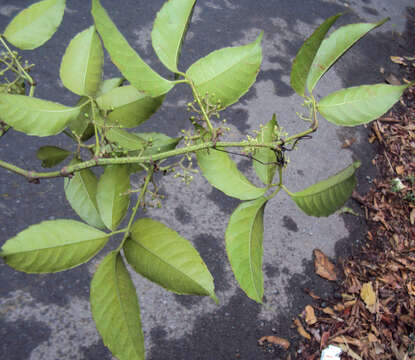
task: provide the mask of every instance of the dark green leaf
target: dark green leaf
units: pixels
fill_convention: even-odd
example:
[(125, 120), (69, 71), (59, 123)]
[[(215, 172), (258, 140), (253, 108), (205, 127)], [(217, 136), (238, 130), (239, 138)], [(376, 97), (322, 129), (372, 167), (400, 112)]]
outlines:
[(182, 42), (188, 26), (191, 16), (190, 16), (196, 0), (171, 0), (166, 2), (158, 13), (154, 23), (151, 35), (152, 43), (154, 49), (161, 62), (170, 70), (177, 73), (178, 71), (177, 66), (178, 58), (180, 54)]
[(102, 249), (108, 240), (109, 235), (80, 222), (71, 220), (53, 220), (51, 221), (46, 221), (31, 226), (9, 240), (3, 245), (1, 255), (6, 263), (17, 270), (29, 273), (51, 273), (69, 269), (86, 262), (92, 258), (98, 251)]
[(9, 24), (5, 30), (4, 35), (8, 41), (18, 48), (25, 50), (29, 50), (34, 49), (40, 46), (50, 39), (56, 31), (60, 24), (64, 13), (65, 5), (65, 0), (43, 0), (32, 5), (20, 12)]
[(72, 39), (63, 56), (60, 69), (60, 77), (64, 86), (73, 92), (79, 95), (87, 95), (92, 96), (96, 94), (101, 83), (102, 78), (103, 56), (103, 51), (101, 43), (93, 25), (87, 29), (79, 33)]
[(32, 97), (21, 95), (3, 94), (0, 94), (0, 119), (18, 131), (24, 132), (28, 135), (45, 136), (56, 135), (62, 131), (72, 119), (76, 118), (80, 111), (80, 107), (69, 107), (56, 103)]
[(360, 162), (355, 162), (347, 168), (339, 173), (327, 179), (317, 183), (299, 192), (289, 194), (293, 200), (306, 214), (318, 217), (330, 215), (340, 208), (348, 199), (351, 195), (356, 185), (355, 171), (360, 166)]
[[(85, 169), (75, 173), (71, 179), (65, 178), (65, 184), (64, 186), (66, 197), (74, 211), (85, 221), (92, 226), (99, 228), (104, 228), (105, 226), (100, 217), (97, 204), (96, 197), (98, 181), (94, 173), (89, 169)], [(76, 159), (71, 164), (78, 162)]]
[(318, 81), (333, 64), (352, 46), (365, 35), (372, 30), (385, 23), (389, 19), (385, 19), (376, 23), (359, 23), (343, 26), (335, 31), (326, 39), (322, 42), (315, 57), (309, 72), (307, 80), (307, 87), (309, 92), (311, 93)]
[(293, 62), (290, 80), (291, 86), (299, 95), (304, 97), (307, 80), (313, 61), (322, 42), (325, 36), (331, 27), (341, 14), (337, 14), (325, 20), (304, 43), (297, 54), (297, 55)]
[(104, 259), (99, 266), (92, 280), (90, 294), (91, 311), (97, 328), (103, 339), (104, 343), (119, 360), (145, 360), (144, 338), (141, 324), (139, 303), (134, 285), (124, 263), (120, 254), (115, 252), (110, 252)]
[(187, 72), (187, 76), (194, 84), (197, 92), (199, 96), (203, 97), (208, 93), (211, 102), (215, 104), (219, 101), (222, 109), (232, 104), (248, 91), (252, 84), (254, 83), (262, 61), (261, 41), (263, 33), (253, 42), (245, 46), (231, 47), (224, 48), (213, 52), (191, 65)]
[(226, 232), (226, 249), (231, 266), (235, 276), (240, 286), (250, 298), (260, 303), (262, 302), (263, 292), (263, 285), (262, 262), (263, 249), (262, 245), (263, 239), (263, 218), (264, 210), (267, 200), (266, 198), (262, 197), (248, 202), (241, 203), (232, 214)]
[[(264, 163), (269, 163), (268, 165), (264, 165), (257, 161), (253, 160), (253, 165), (256, 173), (263, 183), (267, 185), (271, 183), (274, 177), (276, 170), (276, 164), (269, 164), (276, 161), (276, 157), (274, 151), (267, 148), (260, 148), (255, 151), (254, 157)], [(265, 143), (269, 143), (275, 140), (275, 134), (276, 118), (275, 113), (271, 120), (261, 130), (257, 137), (258, 142)]]
[(365, 85), (343, 89), (330, 94), (321, 100), (317, 105), (318, 111), (329, 121), (340, 126), (355, 126), (367, 123), (378, 118), (388, 111), (399, 99), (405, 89), (410, 85), (404, 85), (398, 86), (383, 84), (377, 84), (375, 85)]
[(155, 113), (162, 103), (164, 97), (160, 96), (155, 98), (148, 96), (138, 90), (134, 87), (130, 85), (115, 88), (97, 98), (97, 103), (100, 109), (111, 111), (108, 116), (110, 123), (116, 124), (126, 128), (136, 127), (148, 119), (151, 115)]
[(250, 183), (242, 173), (238, 170), (236, 165), (232, 159), (224, 152), (210, 149), (196, 152), (198, 164), (202, 171), (203, 175), (209, 182), (212, 186), (223, 192), (227, 195), (233, 197), (243, 200), (248, 200), (255, 199), (265, 194), (268, 188), (259, 188)]
[(170, 291), (181, 294), (208, 295), (217, 301), (214, 291), (214, 286), (213, 279), (207, 267), (197, 252), (189, 242), (177, 233), (161, 223), (148, 218), (142, 218), (133, 224), (130, 236), (127, 240), (124, 246), (125, 255), (128, 261), (135, 271)]
[(53, 146), (43, 146), (38, 149), (37, 154), (37, 158), (42, 161), (42, 167), (49, 168), (54, 166), (58, 164), (67, 158), (71, 153), (72, 152)]
[(114, 231), (118, 226), (126, 214), (128, 209), (130, 198), (128, 191), (130, 188), (130, 180), (128, 166), (124, 165), (111, 165), (106, 166), (105, 170), (99, 181), (96, 196), (98, 208), (102, 220), (107, 228)]
[(175, 84), (163, 78), (148, 66), (128, 43), (112, 21), (98, 0), (92, 0), (92, 14), (96, 27), (113, 62), (119, 69), (125, 78), (135, 87), (139, 90), (153, 97), (156, 97), (167, 93)]

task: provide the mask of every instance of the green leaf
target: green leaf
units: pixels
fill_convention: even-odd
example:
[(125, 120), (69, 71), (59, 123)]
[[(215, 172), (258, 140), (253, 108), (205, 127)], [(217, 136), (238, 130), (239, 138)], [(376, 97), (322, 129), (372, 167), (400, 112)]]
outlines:
[(106, 133), (106, 138), (110, 141), (115, 143), (119, 145), (124, 149), (129, 151), (140, 150), (144, 148), (146, 141), (138, 136), (121, 129), (113, 128)]
[(148, 133), (134, 133), (138, 136), (148, 142), (149, 146), (145, 150), (143, 153), (143, 156), (148, 156), (168, 151), (175, 149), (178, 144), (182, 139), (181, 137), (177, 138), (172, 138), (162, 133), (150, 132)]
[(65, 0), (45, 0), (36, 3), (23, 10), (12, 20), (4, 31), (4, 35), (9, 42), (20, 49), (29, 50), (34, 49), (42, 45), (51, 38), (59, 26), (62, 20), (65, 8)]
[[(267, 185), (271, 183), (274, 177), (276, 170), (276, 165), (264, 165), (259, 162), (254, 160), (253, 163), (254, 169), (256, 173), (263, 183)], [(258, 142), (265, 143), (269, 143), (275, 140), (275, 136), (274, 134), (276, 123), (276, 115), (274, 114), (271, 120), (261, 130), (257, 137)], [(255, 151), (254, 157), (264, 163), (271, 163), (276, 161), (276, 157), (274, 151), (267, 148), (260, 148)]]
[(130, 180), (128, 166), (124, 165), (111, 165), (106, 166), (105, 170), (99, 181), (96, 196), (98, 209), (102, 219), (107, 228), (114, 231), (118, 226), (126, 214), (129, 206), (130, 198), (128, 191), (130, 188)]
[(360, 167), (360, 162), (354, 162), (353, 164), (337, 174), (327, 179), (317, 183), (299, 192), (293, 193), (289, 193), (292, 199), (297, 205), (302, 210), (308, 215), (319, 217), (324, 216), (328, 216), (332, 214), (342, 206), (348, 199), (351, 195), (356, 185), (356, 180), (355, 173), (356, 169)]
[(305, 89), (309, 73), (314, 59), (325, 36), (331, 27), (341, 14), (337, 14), (325, 20), (304, 43), (297, 54), (297, 55), (293, 62), (290, 79), (291, 87), (301, 96), (305, 97)]
[(318, 110), (328, 121), (340, 126), (355, 126), (367, 123), (378, 118), (388, 111), (399, 99), (405, 90), (410, 85), (404, 85), (398, 86), (383, 84), (377, 84), (375, 85), (365, 85), (343, 89), (330, 94), (321, 100), (317, 105)]
[(162, 77), (149, 67), (131, 47), (112, 21), (98, 0), (92, 0), (92, 14), (96, 27), (113, 62), (118, 68), (126, 79), (135, 87), (139, 90), (153, 97), (157, 97), (166, 93), (174, 86), (174, 83)]
[(181, 294), (208, 295), (217, 301), (214, 291), (214, 286), (213, 279), (208, 269), (198, 253), (189, 242), (177, 233), (161, 223), (148, 218), (142, 218), (134, 223), (132, 227), (130, 236), (127, 240), (124, 246), (125, 255), (127, 260), (134, 270), (150, 280), (160, 285), (170, 291)]
[(309, 71), (307, 81), (307, 86), (309, 93), (311, 93), (318, 81), (333, 64), (352, 46), (360, 39), (369, 32), (385, 23), (389, 19), (387, 18), (376, 23), (359, 23), (343, 26), (335, 31), (326, 39), (322, 42)]
[(262, 262), (263, 249), (262, 245), (263, 239), (263, 220), (264, 210), (267, 200), (264, 196), (261, 198), (247, 202), (241, 203), (232, 214), (227, 228), (225, 237), (226, 241), (226, 249), (231, 266), (235, 276), (242, 290), (252, 299), (260, 303), (262, 302), (263, 292), (263, 285)]
[(80, 107), (68, 107), (57, 103), (22, 95), (3, 94), (0, 94), (0, 119), (18, 131), (24, 132), (28, 135), (45, 136), (56, 135), (62, 131), (72, 119), (76, 118), (80, 111)]
[(199, 96), (204, 97), (208, 92), (211, 102), (215, 104), (220, 100), (220, 107), (224, 108), (236, 102), (240, 97), (246, 93), (254, 82), (259, 71), (262, 60), (262, 54), (261, 41), (263, 33), (261, 33), (259, 37), (253, 42), (245, 46), (231, 47), (224, 48), (213, 52), (191, 65), (187, 72), (187, 76), (194, 84), (197, 92)]
[(93, 277), (91, 284), (90, 296), (91, 310), (97, 329), (101, 335), (104, 343), (119, 360), (145, 360), (144, 338), (141, 324), (139, 303), (134, 285), (124, 263), (120, 254), (116, 252), (111, 252), (104, 259), (99, 266)]
[(223, 192), (227, 195), (233, 197), (243, 200), (248, 200), (255, 199), (265, 194), (268, 188), (259, 188), (253, 185), (238, 169), (234, 161), (224, 152), (211, 149), (207, 150), (201, 150), (196, 153), (198, 164), (201, 169), (204, 176), (212, 186)]
[(53, 220), (51, 221), (46, 221), (31, 226), (9, 240), (3, 245), (1, 255), (7, 264), (17, 270), (29, 273), (51, 273), (66, 270), (75, 267), (88, 261), (99, 251), (101, 250), (108, 241), (109, 235), (80, 222), (72, 220)]
[[(75, 173), (71, 179), (65, 178), (64, 188), (66, 197), (74, 211), (80, 216), (80, 218), (92, 226), (99, 228), (104, 228), (105, 226), (100, 217), (97, 204), (96, 197), (98, 181), (94, 173), (89, 169), (85, 169)], [(77, 159), (70, 163), (73, 164), (79, 162)]]
[(93, 25), (87, 29), (79, 33), (72, 39), (67, 48), (61, 62), (60, 71), (60, 77), (64, 86), (73, 92), (79, 95), (85, 95), (94, 96), (97, 92), (101, 83), (102, 77), (102, 71), (104, 59), (103, 56), (103, 49), (101, 43)]
[(162, 103), (164, 96), (160, 96), (155, 98), (148, 96), (138, 90), (133, 86), (129, 85), (127, 86), (117, 87), (104, 94), (97, 98), (97, 103), (100, 109), (110, 111), (108, 118), (109, 122), (128, 128), (135, 127), (147, 120), (151, 115), (155, 113)]
[(178, 71), (177, 66), (178, 58), (180, 55), (182, 43), (190, 21), (192, 10), (195, 4), (196, 0), (171, 0), (166, 2), (158, 13), (154, 23), (151, 35), (152, 43), (154, 49), (161, 62), (171, 71), (177, 73)]
[(72, 152), (53, 146), (44, 146), (39, 148), (36, 155), (39, 160), (42, 160), (42, 167), (49, 168), (54, 166), (58, 164), (67, 158), (71, 153)]
[(82, 141), (88, 140), (83, 137), (89, 125), (92, 125), (91, 121), (92, 117), (92, 106), (91, 102), (88, 102), (88, 97), (82, 96), (78, 101), (76, 106), (80, 108), (79, 114), (69, 122), (68, 126), (70, 130), (80, 137), (81, 137)]
[(120, 86), (124, 83), (125, 79), (120, 77), (116, 77), (108, 79), (107, 79), (101, 82), (100, 86), (96, 95), (98, 97)]

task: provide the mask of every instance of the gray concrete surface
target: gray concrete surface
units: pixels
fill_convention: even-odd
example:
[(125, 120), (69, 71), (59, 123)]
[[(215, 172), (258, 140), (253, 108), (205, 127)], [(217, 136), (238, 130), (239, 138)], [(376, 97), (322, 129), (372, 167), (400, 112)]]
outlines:
[[(290, 327), (292, 318), (299, 313), (308, 299), (301, 289), (311, 287), (326, 295), (331, 293), (331, 287), (313, 274), (312, 252), (316, 247), (333, 257), (343, 257), (364, 237), (364, 222), (359, 218), (348, 215), (336, 215), (322, 219), (306, 217), (282, 194), (267, 205), (265, 216), (264, 254), (265, 300), (262, 306), (248, 299), (237, 286), (229, 267), (224, 249), (224, 234), (229, 216), (238, 203), (212, 188), (200, 175), (187, 187), (171, 177), (164, 178), (162, 189), (167, 196), (162, 209), (151, 211), (147, 214), (165, 223), (193, 242), (212, 271), (221, 305), (217, 306), (208, 298), (173, 295), (134, 275), (140, 302), (147, 349), (147, 359), (155, 360), (204, 359), (280, 359), (281, 352), (267, 352), (257, 346), (257, 340), (262, 336), (276, 333), (293, 341), (297, 335)], [(381, 66), (387, 73), (396, 70), (388, 59), (404, 45), (406, 15), (412, 0), (367, 0), (363, 1), (313, 0), (255, 0), (198, 0), (181, 61), (182, 70), (211, 51), (226, 46), (243, 44), (254, 39), (262, 29), (266, 32), (263, 40), (264, 60), (256, 84), (239, 102), (227, 110), (225, 115), (232, 129), (230, 138), (238, 139), (267, 122), (275, 111), (281, 125), (291, 133), (307, 126), (295, 116), (296, 111), (302, 111), (301, 101), (289, 87), (290, 63), (304, 40), (324, 19), (338, 12), (346, 12), (337, 25), (362, 21), (377, 21), (387, 16), (392, 20), (368, 36), (325, 77), (318, 89), (319, 97), (342, 87), (382, 81)], [(0, 261), (0, 359), (9, 360), (82, 360), (112, 359), (111, 354), (102, 344), (91, 317), (88, 304), (89, 285), (94, 269), (107, 251), (116, 246), (116, 240), (88, 264), (66, 272), (41, 276), (18, 273)], [(359, 190), (368, 189), (374, 170), (370, 163), (372, 155), (365, 128), (341, 129), (323, 120), (312, 141), (302, 142), (299, 151), (290, 153), (291, 163), (285, 175), (289, 189), (299, 190), (338, 171), (355, 159), (359, 159), (364, 163), (359, 172)], [(37, 185), (27, 183), (24, 179), (0, 169), (0, 245), (26, 227), (46, 219), (77, 218), (64, 197), (62, 179), (46, 180)], [(57, 80), (60, 61), (66, 45), (73, 36), (90, 25), (89, 1), (70, 0), (61, 28), (45, 46), (33, 52), (23, 53), (37, 65), (33, 74), (38, 81), (37, 96), (71, 105), (77, 100)], [(166, 71), (156, 59), (151, 47), (150, 32), (155, 14), (162, 5), (163, 0), (141, 1), (125, 0), (116, 2), (103, 0), (103, 4), (129, 41), (155, 69), (166, 75)], [(65, 137), (35, 138), (11, 131), (0, 143), (0, 157), (25, 168), (40, 169), (40, 163), (35, 157), (36, 148), (43, 145), (70, 146)], [(185, 103), (191, 98), (188, 89), (178, 86), (168, 95), (162, 108), (142, 129), (146, 131), (164, 130), (173, 137), (187, 125)], [(4, 29), (11, 18), (29, 2), (24, 0), (0, 0), (0, 29)], [(247, 161), (238, 159), (239, 165), (253, 181), (257, 181)], [(117, 74), (107, 55), (105, 69), (107, 78)], [(349, 149), (340, 149), (344, 140), (356, 136), (357, 142)]]

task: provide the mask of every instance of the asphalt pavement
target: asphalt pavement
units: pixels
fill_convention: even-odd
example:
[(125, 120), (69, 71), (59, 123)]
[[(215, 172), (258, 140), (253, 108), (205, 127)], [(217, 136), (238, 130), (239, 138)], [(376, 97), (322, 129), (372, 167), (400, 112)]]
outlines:
[[(342, 258), (364, 239), (365, 225), (363, 218), (347, 214), (336, 214), (324, 219), (304, 216), (283, 193), (268, 204), (265, 211), (264, 252), (265, 296), (263, 305), (256, 304), (239, 289), (231, 272), (224, 249), (224, 234), (229, 217), (239, 202), (223, 195), (199, 175), (187, 186), (169, 176), (160, 181), (165, 198), (162, 209), (149, 210), (147, 214), (173, 228), (195, 245), (214, 277), (220, 306), (208, 298), (173, 295), (137, 275), (134, 278), (140, 303), (148, 360), (183, 360), (280, 359), (284, 353), (258, 347), (257, 341), (261, 336), (274, 334), (291, 340), (298, 336), (291, 326), (292, 318), (300, 313), (309, 299), (302, 291), (306, 286), (328, 296), (333, 291), (331, 286), (313, 274), (312, 250), (318, 248), (334, 259)], [(300, 99), (289, 86), (290, 64), (302, 43), (325, 18), (340, 12), (345, 13), (334, 26), (356, 22), (378, 21), (389, 16), (390, 21), (366, 37), (324, 77), (317, 89), (318, 98), (343, 87), (382, 82), (385, 75), (396, 70), (389, 58), (405, 46), (406, 14), (413, 0), (353, 0), (349, 1), (327, 0), (198, 0), (182, 53), (181, 68), (185, 69), (199, 58), (218, 48), (244, 44), (253, 40), (264, 30), (263, 47), (264, 60), (256, 83), (246, 95), (224, 113), (231, 128), (230, 139), (240, 139), (271, 119), (274, 111), (280, 124), (291, 134), (308, 126), (295, 115), (304, 110)], [(89, 308), (89, 286), (94, 270), (105, 253), (116, 246), (116, 241), (87, 264), (72, 270), (50, 275), (29, 275), (17, 272), (0, 262), (0, 360), (98, 360), (113, 359), (97, 333)], [(373, 151), (367, 140), (367, 128), (339, 128), (322, 119), (318, 130), (312, 140), (301, 143), (297, 151), (289, 152), (290, 163), (285, 175), (288, 188), (294, 192), (339, 171), (355, 160), (363, 161), (358, 173), (360, 193), (367, 190), (376, 171), (371, 164)], [(24, 179), (0, 168), (0, 245), (30, 225), (49, 219), (78, 218), (65, 199), (62, 179), (45, 180), (38, 184), (30, 184)], [(63, 23), (52, 39), (36, 51), (21, 53), (36, 65), (33, 74), (38, 83), (35, 96), (73, 106), (78, 99), (62, 86), (58, 79), (60, 61), (66, 46), (74, 35), (92, 24), (88, 0), (68, 0)], [(130, 43), (154, 69), (167, 76), (167, 72), (158, 61), (151, 47), (150, 34), (153, 20), (164, 1), (102, 0), (103, 5)], [(11, 130), (0, 142), (0, 158), (28, 169), (40, 169), (40, 161), (34, 156), (41, 145), (70, 146), (64, 135), (50, 138), (29, 137)], [(188, 125), (186, 103), (191, 99), (188, 88), (177, 86), (167, 96), (161, 110), (141, 127), (141, 131), (162, 131), (175, 137)], [(25, 0), (0, 0), (0, 32), (13, 16), (30, 2)], [(247, 160), (236, 158), (238, 165), (251, 180), (259, 184)], [(118, 76), (107, 55), (105, 61), (105, 77)], [(342, 150), (343, 141), (355, 138), (356, 142), (349, 148)], [(357, 204), (349, 201), (348, 205), (359, 211)]]

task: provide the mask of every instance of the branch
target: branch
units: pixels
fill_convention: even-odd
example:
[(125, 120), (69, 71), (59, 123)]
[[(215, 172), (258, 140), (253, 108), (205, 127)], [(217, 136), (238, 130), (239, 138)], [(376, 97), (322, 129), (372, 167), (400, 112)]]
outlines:
[(193, 145), (149, 156), (142, 156), (115, 158), (97, 158), (89, 160), (76, 164), (63, 167), (61, 170), (49, 172), (39, 172), (26, 170), (19, 167), (0, 160), (0, 166), (10, 171), (25, 177), (31, 182), (35, 182), (41, 179), (61, 177), (65, 177), (69, 176), (75, 172), (92, 167), (119, 164), (150, 163), (176, 156), (191, 153), (205, 149), (237, 147), (242, 148), (246, 147), (265, 148), (269, 148), (275, 151), (284, 142), (280, 141), (272, 143), (255, 144), (248, 141), (234, 142), (216, 142), (210, 141), (201, 144)]

